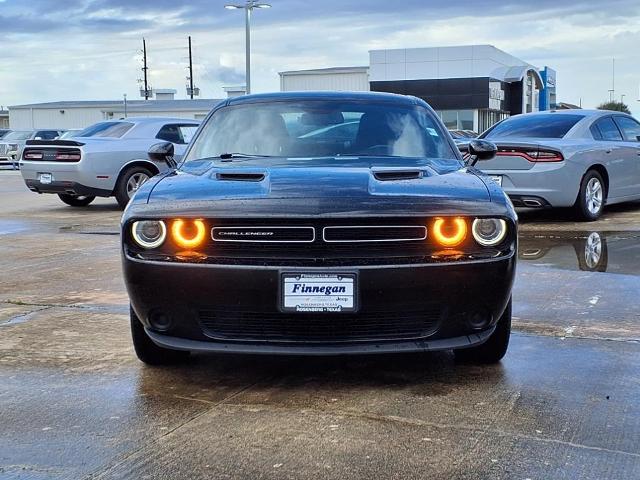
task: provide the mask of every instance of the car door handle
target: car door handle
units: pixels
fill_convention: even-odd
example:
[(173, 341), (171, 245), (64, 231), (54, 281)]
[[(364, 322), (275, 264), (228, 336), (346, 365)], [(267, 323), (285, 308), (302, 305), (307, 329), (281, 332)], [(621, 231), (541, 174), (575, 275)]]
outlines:
[(609, 149), (604, 152), (607, 154), (611, 154), (612, 150), (610, 149)]

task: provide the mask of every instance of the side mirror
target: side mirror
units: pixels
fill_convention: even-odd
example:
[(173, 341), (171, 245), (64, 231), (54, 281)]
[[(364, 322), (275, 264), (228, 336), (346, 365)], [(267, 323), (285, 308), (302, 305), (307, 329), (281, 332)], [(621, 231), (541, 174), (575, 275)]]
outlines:
[(173, 169), (177, 167), (177, 163), (174, 158), (175, 153), (173, 144), (169, 142), (163, 142), (151, 146), (148, 151), (148, 156), (150, 160), (157, 162), (165, 162), (169, 168)]
[(497, 146), (492, 142), (486, 140), (478, 139), (473, 139), (469, 141), (468, 147), (468, 151), (469, 155), (475, 158), (475, 161), (471, 164), (474, 165), (476, 161), (489, 160), (495, 157), (497, 150)]

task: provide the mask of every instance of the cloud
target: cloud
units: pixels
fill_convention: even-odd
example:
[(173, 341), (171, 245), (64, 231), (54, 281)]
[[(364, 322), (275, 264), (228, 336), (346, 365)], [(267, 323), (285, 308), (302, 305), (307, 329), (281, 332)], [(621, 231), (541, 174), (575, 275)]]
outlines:
[[(252, 86), (255, 92), (279, 89), (278, 71), (336, 66), (367, 65), (369, 49), (489, 43), (538, 66), (548, 65), (558, 70), (559, 99), (592, 107), (607, 98), (611, 82), (611, 58), (616, 57), (616, 93), (624, 93), (631, 106), (637, 109), (638, 81), (637, 67), (640, 63), (640, 3), (635, 0), (611, 0), (603, 10), (601, 1), (587, 0), (569, 3), (552, 0), (539, 0), (534, 4), (521, 0), (404, 0), (396, 3), (385, 0), (327, 0), (311, 2), (304, 0), (271, 0), (272, 9), (256, 11), (253, 17)], [(220, 98), (223, 85), (244, 84), (244, 21), (242, 13), (224, 10), (225, 0), (191, 0), (185, 3), (169, 0), (0, 0), (0, 39), (3, 67), (0, 71), (0, 104), (13, 104), (55, 100), (120, 98), (123, 93), (137, 96), (137, 79), (141, 74), (140, 53), (142, 36), (147, 39), (151, 82), (155, 88), (176, 88), (183, 93), (187, 63), (186, 36), (193, 35), (196, 84), (207, 98)]]

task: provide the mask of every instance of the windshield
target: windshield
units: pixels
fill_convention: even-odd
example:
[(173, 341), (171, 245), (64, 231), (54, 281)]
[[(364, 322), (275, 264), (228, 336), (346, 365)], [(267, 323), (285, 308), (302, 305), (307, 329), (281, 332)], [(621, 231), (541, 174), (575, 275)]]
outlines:
[(418, 106), (406, 106), (380, 103), (376, 104), (352, 101), (301, 101), (261, 103), (223, 107), (212, 116), (196, 139), (185, 161), (219, 157), (224, 154), (288, 157), (383, 156), (457, 159), (438, 120), (425, 108)]
[(74, 137), (79, 136), (80, 130), (70, 130), (65, 132), (57, 138), (60, 139), (66, 139)]
[(29, 131), (14, 131), (7, 134), (4, 138), (3, 136), (3, 141), (7, 141), (16, 140), (16, 141), (25, 140), (29, 139), (33, 132)]
[(135, 125), (129, 122), (101, 122), (88, 127), (72, 136), (77, 137), (101, 137), (120, 138)]
[(555, 114), (545, 114), (541, 115), (520, 115), (509, 118), (499, 123), (482, 135), (482, 138), (501, 138), (508, 137), (531, 138), (563, 138), (572, 127), (584, 117), (583, 115), (565, 114), (553, 115)]

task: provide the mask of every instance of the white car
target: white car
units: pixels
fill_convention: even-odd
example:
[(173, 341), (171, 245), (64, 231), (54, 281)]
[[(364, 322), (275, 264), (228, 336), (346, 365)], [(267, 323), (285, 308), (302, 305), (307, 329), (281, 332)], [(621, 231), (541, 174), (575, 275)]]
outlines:
[(15, 169), (26, 141), (33, 139), (42, 140), (53, 140), (58, 138), (66, 130), (50, 129), (40, 129), (36, 130), (26, 130), (10, 131), (1, 138), (0, 145), (0, 164), (12, 164)]
[(114, 196), (123, 209), (137, 189), (151, 177), (167, 169), (167, 164), (150, 161), (147, 154), (151, 146), (163, 141), (173, 143), (178, 161), (181, 157), (200, 124), (197, 120), (175, 118), (142, 117), (100, 122), (74, 134), (71, 139), (48, 141), (28, 141), (22, 153), (20, 164), (22, 176), (28, 188), (37, 193), (56, 193), (64, 203), (73, 206), (88, 206), (97, 196), (104, 197)]

